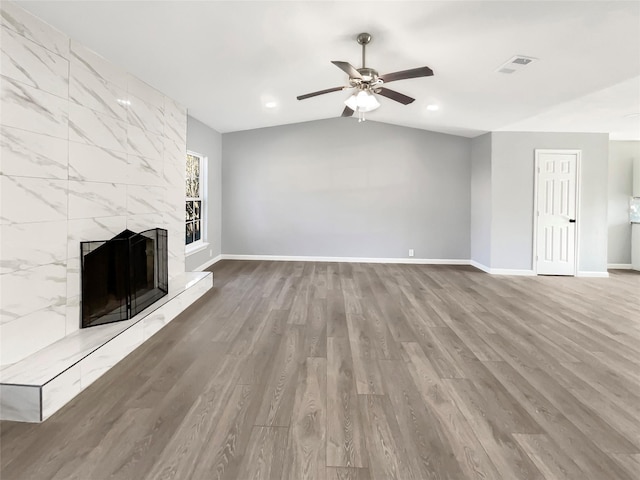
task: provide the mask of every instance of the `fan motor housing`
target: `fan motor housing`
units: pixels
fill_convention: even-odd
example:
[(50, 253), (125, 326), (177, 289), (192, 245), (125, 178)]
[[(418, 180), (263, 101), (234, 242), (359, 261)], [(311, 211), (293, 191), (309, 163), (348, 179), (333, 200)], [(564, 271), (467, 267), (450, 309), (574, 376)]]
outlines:
[(356, 78), (349, 78), (350, 85), (354, 87), (365, 88), (369, 88), (379, 86), (384, 82), (378, 77), (378, 72), (374, 69), (366, 67), (357, 70), (363, 78), (362, 79)]

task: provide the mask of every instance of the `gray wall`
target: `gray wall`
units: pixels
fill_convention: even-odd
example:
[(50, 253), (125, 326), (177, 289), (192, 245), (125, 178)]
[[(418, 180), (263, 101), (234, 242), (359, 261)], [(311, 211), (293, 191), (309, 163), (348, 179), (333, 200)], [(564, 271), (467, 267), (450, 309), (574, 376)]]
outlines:
[(208, 157), (207, 172), (208, 179), (206, 203), (205, 207), (206, 221), (205, 241), (209, 243), (209, 248), (186, 256), (186, 271), (192, 271), (217, 256), (221, 254), (221, 194), (222, 190), (221, 179), (222, 138), (221, 134), (192, 117), (187, 116), (187, 149)]
[(491, 266), (491, 226), (492, 206), (491, 173), (492, 169), (491, 160), (491, 132), (472, 139), (471, 147), (471, 243), (470, 247), (471, 259), (487, 267)]
[(640, 157), (640, 141), (611, 141), (609, 149), (609, 192), (608, 215), (608, 264), (631, 264), (631, 226), (629, 222), (629, 199), (632, 194), (633, 170), (633, 160)]
[(222, 251), (227, 254), (400, 258), (408, 256), (408, 249), (414, 248), (416, 258), (447, 259), (468, 259), (470, 254), (470, 139), (368, 121), (360, 124), (353, 119), (338, 118), (305, 123), (223, 134)]
[(579, 271), (605, 272), (607, 267), (607, 208), (608, 202), (607, 189), (609, 143), (608, 134), (580, 133), (551, 133), (495, 132), (492, 136), (492, 228), (491, 268), (532, 269), (532, 260), (534, 181), (534, 149), (582, 149), (580, 221), (579, 227), (580, 235)]

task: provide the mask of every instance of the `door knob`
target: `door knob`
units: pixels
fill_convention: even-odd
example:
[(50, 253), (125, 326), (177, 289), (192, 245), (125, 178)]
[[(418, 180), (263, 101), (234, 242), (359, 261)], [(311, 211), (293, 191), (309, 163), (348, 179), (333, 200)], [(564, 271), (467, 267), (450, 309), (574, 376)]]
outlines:
[(571, 223), (575, 223), (576, 221), (576, 219), (569, 219), (570, 224)]

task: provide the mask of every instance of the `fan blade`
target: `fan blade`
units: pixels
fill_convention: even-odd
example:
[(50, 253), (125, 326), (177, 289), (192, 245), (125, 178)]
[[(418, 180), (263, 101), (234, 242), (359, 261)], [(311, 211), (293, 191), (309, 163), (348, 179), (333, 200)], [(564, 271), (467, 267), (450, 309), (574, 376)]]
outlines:
[(425, 66), (413, 69), (395, 72), (383, 75), (378, 78), (382, 79), (386, 83), (399, 80), (414, 78), (420, 77), (433, 76), (433, 72), (430, 68)]
[(303, 100), (312, 97), (324, 94), (342, 90), (350, 87), (344, 87), (340, 86), (342, 87), (336, 87), (324, 90), (314, 92), (298, 96), (297, 99), (299, 100)]
[(347, 106), (345, 106), (345, 108), (343, 111), (341, 116), (344, 117), (350, 117), (354, 114), (354, 110)]
[(396, 91), (381, 87), (380, 90), (376, 89), (376, 93), (396, 101), (405, 105), (407, 105), (415, 101), (415, 99), (411, 97), (407, 96)]
[(361, 74), (357, 71), (357, 69), (347, 62), (337, 61), (333, 61), (330, 63), (332, 63), (349, 75), (350, 78), (353, 78), (362, 79), (362, 78)]

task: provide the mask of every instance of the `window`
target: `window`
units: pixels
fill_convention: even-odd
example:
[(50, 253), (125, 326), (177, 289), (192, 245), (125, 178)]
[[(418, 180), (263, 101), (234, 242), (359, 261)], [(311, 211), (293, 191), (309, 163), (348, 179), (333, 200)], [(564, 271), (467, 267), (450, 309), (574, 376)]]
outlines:
[(203, 243), (202, 232), (204, 228), (203, 221), (203, 204), (204, 196), (202, 180), (204, 177), (204, 156), (193, 152), (187, 152), (186, 171), (186, 211), (185, 242), (188, 251), (204, 244)]

